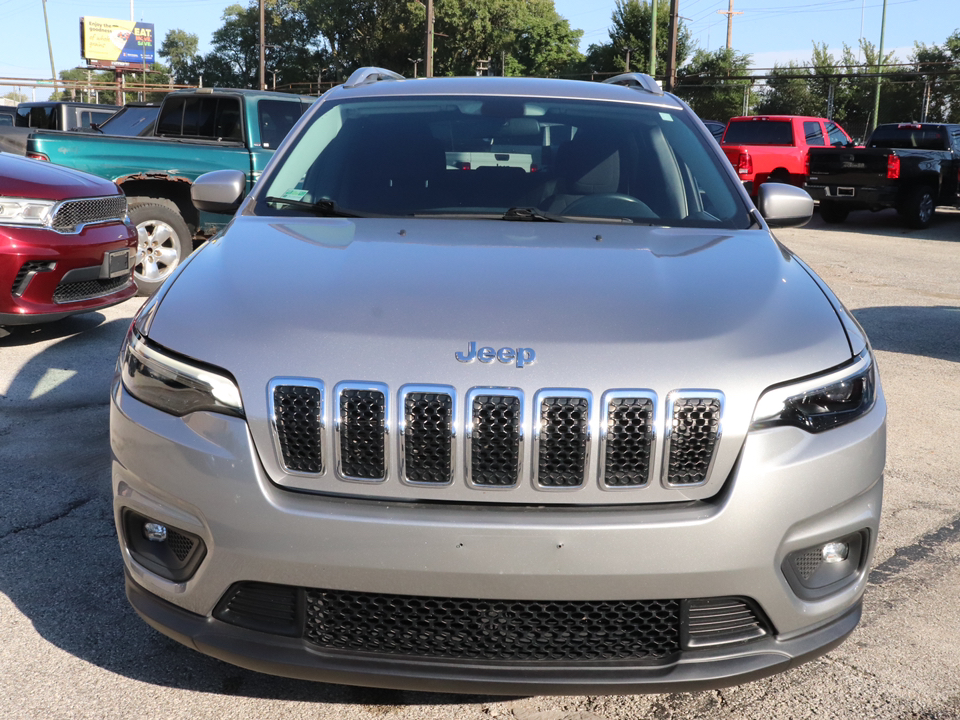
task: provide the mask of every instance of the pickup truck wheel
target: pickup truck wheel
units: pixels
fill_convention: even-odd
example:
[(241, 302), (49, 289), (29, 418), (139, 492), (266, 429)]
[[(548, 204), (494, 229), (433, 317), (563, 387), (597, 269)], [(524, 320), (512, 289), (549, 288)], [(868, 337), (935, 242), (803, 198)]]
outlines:
[(138, 247), (134, 276), (140, 296), (151, 296), (161, 284), (175, 269), (191, 246), (191, 233), (173, 201), (161, 198), (134, 197), (129, 199), (129, 215), (138, 232)]
[(915, 229), (925, 229), (931, 224), (935, 209), (935, 203), (932, 191), (929, 187), (920, 187), (913, 190), (898, 210), (909, 226)]
[(849, 209), (842, 206), (834, 202), (821, 200), (819, 207), (820, 215), (824, 222), (831, 224), (839, 224), (845, 221), (849, 213)]

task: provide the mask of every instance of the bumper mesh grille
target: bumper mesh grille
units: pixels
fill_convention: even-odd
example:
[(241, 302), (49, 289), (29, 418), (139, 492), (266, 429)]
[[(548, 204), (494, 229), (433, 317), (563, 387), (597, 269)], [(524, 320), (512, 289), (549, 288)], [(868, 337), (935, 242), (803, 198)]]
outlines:
[(114, 293), (128, 286), (132, 281), (132, 276), (125, 275), (116, 278), (60, 283), (55, 290), (53, 297), (54, 302), (60, 304), (98, 298)]
[(537, 661), (629, 660), (657, 663), (670, 658), (680, 650), (680, 602), (676, 600), (588, 602), (580, 601), (507, 601), (390, 595), (307, 589), (306, 594), (306, 640), (324, 648), (409, 656), (475, 659), (502, 661), (532, 660)]
[(125, 217), (127, 210), (127, 201), (125, 195), (114, 196), (66, 201), (60, 204), (52, 221), (52, 228), (59, 232), (72, 232), (82, 225), (112, 221), (120, 221)]
[(514, 396), (478, 395), (472, 401), (472, 434), (470, 463), (472, 483), (482, 486), (507, 487), (517, 484), (520, 458), (519, 454), (521, 431), (521, 399)]
[(721, 405), (719, 400), (712, 398), (680, 398), (675, 401), (672, 423), (672, 434), (669, 447), (667, 483), (673, 485), (687, 485), (700, 484), (706, 480), (716, 447), (718, 437)]
[(276, 427), (283, 463), (288, 470), (299, 473), (318, 474), (323, 471), (322, 442), (322, 391), (317, 387), (294, 385), (280, 385), (274, 388), (274, 407)]
[(385, 398), (383, 393), (376, 390), (344, 389), (340, 397), (340, 461), (342, 472), (347, 477), (369, 480), (379, 480), (385, 478), (384, 440)]
[(577, 487), (583, 483), (587, 456), (588, 422), (588, 400), (580, 397), (549, 397), (542, 401), (540, 407), (540, 431), (538, 463), (538, 484), (547, 487)]
[(413, 392), (406, 395), (404, 403), (405, 423), (404, 447), (406, 479), (412, 482), (431, 483), (445, 483), (450, 481), (452, 466), (452, 416), (453, 400), (450, 395), (437, 393)]
[(604, 462), (604, 481), (607, 486), (619, 487), (640, 486), (648, 483), (653, 435), (653, 402), (647, 398), (612, 398), (607, 407), (607, 433), (606, 456)]

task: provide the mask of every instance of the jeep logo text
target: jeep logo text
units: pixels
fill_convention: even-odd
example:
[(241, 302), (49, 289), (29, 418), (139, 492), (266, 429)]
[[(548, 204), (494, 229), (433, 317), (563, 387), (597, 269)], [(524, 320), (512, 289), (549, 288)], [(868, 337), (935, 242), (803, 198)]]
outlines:
[(496, 360), (503, 364), (515, 363), (517, 369), (535, 363), (537, 353), (531, 348), (513, 348), (505, 347), (498, 350), (491, 347), (482, 347), (478, 349), (476, 342), (469, 342), (467, 353), (456, 352), (455, 357), (459, 362), (468, 363), (478, 360), (483, 363), (490, 363)]

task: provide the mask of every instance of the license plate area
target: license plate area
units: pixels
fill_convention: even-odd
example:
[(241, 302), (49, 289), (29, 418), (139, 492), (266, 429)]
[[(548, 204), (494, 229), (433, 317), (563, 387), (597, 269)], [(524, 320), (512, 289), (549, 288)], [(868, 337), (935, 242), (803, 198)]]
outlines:
[(856, 193), (855, 187), (837, 187), (836, 192), (837, 197), (854, 197)]
[(110, 251), (105, 254), (101, 269), (100, 277), (106, 279), (118, 277), (127, 274), (130, 270), (130, 251), (125, 248), (120, 250)]

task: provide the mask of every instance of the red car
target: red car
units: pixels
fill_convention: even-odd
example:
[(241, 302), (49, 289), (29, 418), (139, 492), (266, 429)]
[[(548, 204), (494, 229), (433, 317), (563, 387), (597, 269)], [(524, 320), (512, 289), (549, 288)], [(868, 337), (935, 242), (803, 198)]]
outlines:
[(809, 148), (814, 147), (848, 147), (854, 144), (842, 127), (827, 119), (815, 117), (770, 115), (735, 117), (728, 122), (721, 143), (722, 148), (752, 197), (756, 198), (760, 185), (766, 181), (786, 183), (802, 187), (808, 175)]
[(136, 294), (132, 273), (137, 251), (137, 230), (128, 220), (126, 198), (114, 183), (85, 173), (0, 152), (0, 326), (28, 324), (57, 320), (72, 314), (96, 310), (121, 302)]

